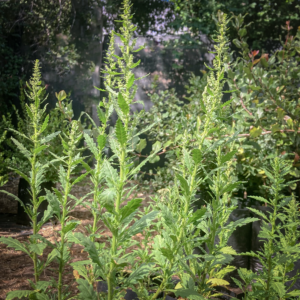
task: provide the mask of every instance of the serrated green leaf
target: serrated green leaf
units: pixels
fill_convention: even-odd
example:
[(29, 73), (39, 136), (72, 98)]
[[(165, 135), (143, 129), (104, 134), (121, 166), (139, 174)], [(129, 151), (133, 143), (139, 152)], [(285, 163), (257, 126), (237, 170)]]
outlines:
[(167, 248), (161, 248), (159, 249), (160, 251), (163, 255), (164, 256), (170, 261), (174, 258), (174, 254), (173, 251)]
[(78, 286), (78, 288), (80, 292), (78, 296), (80, 300), (97, 300), (98, 298), (96, 293), (94, 290), (93, 285), (90, 284), (87, 280), (80, 278), (77, 280)]
[(30, 141), (33, 141), (31, 139), (22, 133), (20, 133), (20, 132), (10, 128), (8, 130), (13, 132), (22, 137)]
[(106, 137), (103, 133), (103, 135), (99, 135), (97, 138), (98, 146), (100, 149), (104, 149), (104, 148), (106, 144)]
[(12, 137), (11, 138), (11, 139), (13, 142), (24, 156), (29, 160), (31, 160), (31, 153), (18, 141)]
[(36, 253), (38, 255), (42, 255), (44, 250), (47, 246), (47, 244), (45, 243), (38, 243), (36, 244), (30, 244), (29, 247), (30, 252)]
[(200, 150), (198, 149), (193, 149), (192, 152), (192, 157), (195, 163), (195, 164), (199, 164), (200, 163), (202, 159), (202, 155)]
[(36, 299), (39, 300), (52, 300), (47, 296), (49, 295), (38, 293), (36, 294), (35, 295)]
[(126, 278), (126, 284), (134, 284), (138, 283), (138, 281), (143, 279), (147, 277), (149, 274), (154, 264), (142, 264), (133, 272), (132, 272), (128, 278), (127, 280)]
[(124, 126), (122, 122), (119, 117), (116, 123), (116, 127), (115, 125), (116, 131), (116, 135), (117, 139), (121, 146), (127, 145), (126, 144), (127, 140), (127, 136)]
[(102, 269), (103, 267), (99, 259), (99, 255), (94, 243), (87, 237), (81, 233), (79, 232), (75, 232), (74, 234), (69, 236), (68, 239), (71, 242), (73, 242), (81, 245), (85, 247), (85, 251), (87, 251), (92, 261), (96, 264)]
[(57, 200), (57, 195), (56, 195), (48, 190), (46, 189), (45, 188), (46, 194), (46, 198), (49, 204), (52, 208), (53, 212), (53, 214), (56, 214), (60, 220), (61, 213), (60, 215), (60, 203), (58, 199)]
[(143, 231), (146, 227), (150, 225), (151, 223), (156, 217), (158, 213), (158, 211), (151, 211), (151, 212), (146, 215), (145, 215), (142, 217), (137, 221), (126, 231), (120, 236), (120, 243), (122, 240), (126, 240), (139, 233)]
[(118, 104), (123, 114), (126, 115), (129, 113), (130, 108), (123, 96), (122, 93), (119, 92), (118, 97)]
[(93, 140), (88, 134), (84, 133), (84, 138), (89, 150), (92, 152), (95, 157), (98, 157), (98, 150), (96, 145)]
[(221, 191), (220, 193), (222, 194), (227, 193), (232, 191), (240, 185), (240, 182), (236, 182), (234, 183), (230, 183), (225, 186)]
[(34, 291), (26, 290), (16, 290), (18, 291), (14, 291), (8, 292), (8, 293), (6, 297), (6, 300), (11, 300), (16, 298), (21, 299), (25, 297), (29, 297), (33, 292), (34, 294)]
[(47, 128), (49, 120), (49, 115), (47, 115), (45, 119), (41, 128), (40, 133), (45, 132), (43, 131)]
[(131, 88), (135, 81), (135, 76), (136, 75), (132, 74), (128, 81), (127, 85), (127, 89)]
[(62, 231), (64, 234), (68, 233), (68, 232), (73, 230), (78, 224), (78, 222), (70, 222), (68, 223), (67, 223), (65, 227), (64, 227)]
[(4, 237), (0, 237), (0, 242), (4, 243), (5, 244), (9, 247), (13, 248), (17, 251), (21, 251), (29, 255), (30, 255), (30, 253), (24, 246), (24, 245), (17, 240), (12, 238), (13, 237), (7, 237), (9, 238)]
[(140, 204), (142, 201), (142, 199), (140, 198), (136, 198), (131, 200), (122, 208), (121, 208), (120, 212), (121, 214), (121, 218), (120, 222), (121, 222), (128, 216), (132, 213), (139, 208)]
[(189, 187), (187, 182), (186, 179), (185, 179), (179, 174), (176, 175), (176, 176), (180, 182), (181, 187), (186, 196), (190, 195), (189, 194)]
[(49, 281), (38, 281), (36, 284), (35, 289), (39, 291), (43, 291), (47, 289), (51, 284)]
[(60, 134), (60, 131), (52, 133), (45, 137), (41, 139), (40, 143), (43, 144), (48, 142), (55, 138), (56, 136)]
[(82, 181), (85, 177), (89, 175), (89, 172), (87, 172), (80, 175), (80, 176), (76, 178), (74, 182), (72, 182), (72, 186)]
[(27, 113), (29, 116), (32, 121), (33, 119), (33, 114), (30, 107), (26, 104), (25, 105), (25, 106)]
[(100, 121), (104, 124), (108, 123), (107, 122), (105, 112), (100, 108), (102, 107), (97, 106), (97, 114)]

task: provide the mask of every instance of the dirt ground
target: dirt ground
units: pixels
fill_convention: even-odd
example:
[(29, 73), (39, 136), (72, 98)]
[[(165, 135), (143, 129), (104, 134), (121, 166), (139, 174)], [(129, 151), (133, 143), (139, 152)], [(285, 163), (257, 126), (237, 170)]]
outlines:
[[(33, 280), (33, 264), (30, 258), (25, 254), (20, 251), (16, 251), (11, 248), (6, 247), (4, 244), (0, 244), (0, 300), (4, 300), (7, 293), (14, 290), (26, 290), (31, 289), (27, 279)], [(3, 196), (0, 199), (0, 207), (2, 207), (2, 212), (0, 209), (0, 236), (7, 237), (12, 237), (21, 242), (27, 241), (29, 236), (32, 232), (31, 228), (16, 224), (16, 201)], [(85, 207), (81, 206), (70, 212), (70, 217), (74, 219), (80, 220), (80, 224), (76, 230), (85, 233), (85, 225), (92, 224), (91, 213)], [(50, 223), (46, 223), (41, 229), (40, 234), (54, 244), (56, 237), (56, 232), (60, 230), (60, 226)], [(64, 283), (70, 286), (73, 296), (79, 292), (77, 286), (74, 276), (72, 266), (66, 268), (64, 279)], [(87, 259), (87, 254), (81, 250), (84, 248), (75, 244), (71, 249), (72, 257), (72, 262)], [(40, 280), (46, 281), (57, 277), (56, 271), (57, 267), (54, 263), (42, 273)], [(75, 187), (71, 194), (80, 197), (88, 193), (91, 190), (87, 181)], [(136, 195), (143, 200), (141, 210), (152, 202), (150, 193), (145, 194), (141, 192)], [(18, 180), (11, 182), (4, 188), (17, 195), (17, 188), (13, 185), (17, 185)], [(107, 242), (107, 238), (112, 235), (107, 229), (99, 240), (99, 242)], [(140, 233), (133, 238), (138, 241), (142, 241), (143, 237)], [(243, 291), (239, 289), (229, 288), (235, 294), (239, 294)], [(44, 254), (41, 260), (45, 260), (50, 250), (46, 249)], [(104, 230), (105, 228), (103, 224), (99, 224)], [(134, 249), (128, 249), (129, 252)], [(92, 201), (92, 199), (87, 200)]]

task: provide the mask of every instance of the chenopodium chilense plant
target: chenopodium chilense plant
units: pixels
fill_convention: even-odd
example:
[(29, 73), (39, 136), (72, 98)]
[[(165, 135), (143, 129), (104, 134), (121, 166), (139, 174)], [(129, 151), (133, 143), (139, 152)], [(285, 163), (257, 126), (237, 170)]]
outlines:
[(49, 115), (45, 116), (46, 106), (42, 109), (40, 104), (46, 100), (41, 97), (45, 88), (41, 86), (41, 75), (39, 69), (39, 61), (36, 60), (33, 71), (33, 75), (27, 85), (30, 92), (26, 95), (30, 100), (30, 104), (25, 106), (30, 123), (28, 123), (28, 131), (26, 135), (13, 129), (9, 129), (26, 141), (27, 147), (12, 137), (12, 141), (23, 155), (29, 161), (30, 167), (30, 171), (26, 174), (17, 169), (11, 169), (18, 174), (28, 182), (30, 187), (30, 192), (32, 199), (31, 205), (24, 206), (23, 202), (16, 196), (4, 191), (0, 191), (9, 195), (20, 202), (26, 212), (29, 216), (32, 222), (33, 233), (30, 237), (28, 242), (22, 243), (10, 237), (9, 238), (1, 237), (0, 241), (8, 246), (25, 253), (29, 255), (33, 261), (34, 267), (34, 282), (30, 281), (33, 291), (17, 291), (9, 292), (6, 299), (12, 299), (16, 297), (34, 297), (37, 291), (47, 289), (46, 283), (38, 280), (42, 272), (50, 263), (54, 259), (53, 252), (48, 255), (46, 262), (43, 262), (37, 257), (42, 255), (45, 248), (51, 244), (38, 233), (44, 223), (47, 222), (52, 215), (52, 210), (50, 205), (39, 222), (37, 220), (39, 206), (45, 200), (45, 196), (39, 196), (41, 189), (41, 184), (46, 181), (45, 175), (51, 161), (44, 165), (39, 161), (43, 151), (48, 148), (48, 143), (60, 133), (58, 131), (45, 136), (43, 134), (48, 125)]
[[(61, 135), (61, 139), (64, 150), (63, 152), (64, 156), (59, 157), (52, 153), (52, 154), (60, 164), (58, 172), (60, 188), (54, 188), (54, 193), (46, 189), (46, 198), (61, 228), (59, 232), (60, 241), (55, 241), (55, 245), (52, 246), (52, 256), (55, 258), (59, 265), (58, 270), (58, 281), (52, 280), (52, 287), (58, 290), (56, 299), (60, 300), (65, 299), (69, 296), (68, 286), (63, 286), (63, 276), (65, 267), (71, 258), (70, 253), (71, 243), (68, 239), (72, 232), (78, 226), (78, 221), (69, 220), (69, 212), (82, 203), (90, 194), (89, 193), (79, 199), (71, 194), (72, 187), (83, 180), (89, 173), (88, 172), (84, 173), (79, 176), (74, 178), (74, 174), (77, 166), (81, 163), (85, 164), (84, 159), (81, 155), (79, 149), (76, 147), (84, 135), (79, 129), (79, 121), (73, 120), (71, 122), (69, 132), (63, 134), (63, 138)], [(49, 290), (47, 293), (43, 293), (43, 299), (49, 299)], [(51, 292), (52, 297), (57, 293)]]
[[(262, 217), (263, 225), (258, 237), (265, 239), (264, 248), (257, 253), (251, 252), (240, 253), (239, 255), (247, 255), (258, 258), (262, 264), (262, 272), (254, 273), (250, 270), (242, 268), (237, 271), (244, 282), (246, 287), (250, 284), (252, 285), (252, 292), (244, 288), (245, 295), (244, 300), (261, 299), (290, 299), (290, 297), (295, 297), (300, 296), (300, 290), (287, 291), (295, 284), (296, 280), (300, 278), (300, 274), (298, 270), (296, 276), (291, 276), (286, 273), (294, 270), (296, 261), (300, 259), (300, 246), (298, 242), (300, 234), (298, 230), (300, 223), (299, 219), (300, 215), (299, 210), (299, 205), (296, 201), (294, 195), (288, 197), (281, 194), (284, 188), (294, 183), (295, 181), (286, 182), (285, 178), (292, 168), (291, 163), (283, 157), (276, 156), (271, 164), (271, 169), (264, 168), (265, 173), (270, 181), (272, 185), (264, 187), (269, 189), (270, 198), (267, 199), (259, 196), (251, 196), (252, 198), (265, 203), (272, 209), (268, 216), (253, 208), (247, 208)], [(233, 278), (237, 285), (242, 289), (242, 283), (238, 280)], [(278, 218), (282, 222), (278, 225), (275, 223)], [(286, 286), (287, 282), (291, 283)]]
[[(137, 211), (143, 199), (137, 198), (131, 199), (125, 206), (121, 206), (130, 196), (136, 187), (130, 188), (125, 188), (125, 184), (136, 174), (147, 161), (146, 160), (136, 166), (135, 162), (136, 158), (128, 155), (139, 147), (139, 135), (149, 129), (147, 128), (140, 132), (136, 132), (136, 126), (143, 113), (130, 116), (130, 104), (133, 102), (137, 87), (134, 83), (137, 79), (131, 70), (139, 65), (140, 61), (134, 63), (132, 52), (136, 52), (142, 49), (134, 50), (136, 39), (132, 39), (135, 26), (131, 23), (130, 8), (130, 0), (125, 0), (123, 8), (121, 33), (112, 32), (107, 57), (107, 68), (102, 72), (106, 74), (104, 84), (109, 97), (100, 103), (98, 109), (98, 114), (103, 126), (95, 129), (97, 144), (85, 133), (85, 140), (88, 147), (95, 156), (96, 164), (94, 170), (88, 169), (91, 174), (91, 179), (94, 185), (94, 197), (91, 207), (94, 219), (93, 227), (90, 229), (91, 235), (87, 237), (81, 233), (74, 233), (71, 241), (83, 245), (88, 253), (91, 261), (72, 263), (73, 268), (83, 277), (78, 279), (80, 294), (78, 295), (79, 299), (100, 299), (101, 294), (94, 290), (93, 284), (94, 280), (106, 280), (108, 287), (107, 299), (112, 300), (124, 295), (124, 288), (133, 286), (137, 281), (142, 279), (150, 272), (151, 264), (141, 264), (126, 278), (116, 275), (124, 272), (124, 268), (130, 268), (134, 263), (135, 257), (133, 253), (126, 253), (126, 249), (137, 244), (132, 237), (141, 232), (156, 218), (158, 211), (152, 211), (144, 215), (140, 219), (136, 220)], [(113, 236), (108, 240), (110, 247), (105, 247), (105, 243), (100, 243), (96, 241), (98, 226), (97, 222), (100, 218)], [(114, 108), (119, 117), (112, 133), (107, 137), (104, 131), (109, 117)], [(103, 151), (107, 139), (114, 154), (111, 159), (103, 159)], [(122, 56), (114, 55), (115, 36), (119, 36), (123, 44), (119, 46)], [(120, 172), (113, 168), (111, 161), (116, 158), (118, 160)], [(160, 146), (156, 144), (156, 152), (147, 159), (150, 159), (160, 150)], [(106, 184), (106, 189), (99, 188), (99, 183)], [(85, 268), (86, 264), (90, 265), (92, 260), (92, 268)], [(117, 289), (117, 286), (122, 286), (122, 289)], [(103, 213), (102, 208), (108, 210)], [(88, 272), (92, 269), (93, 275)], [(129, 224), (134, 221), (130, 227)]]
[[(161, 282), (154, 295), (147, 296), (147, 290), (141, 285), (137, 288), (133, 288), (142, 299), (156, 299), (161, 292), (172, 291), (177, 295), (185, 298), (194, 297), (201, 298), (220, 295), (214, 292), (213, 286), (230, 284), (222, 278), (235, 268), (228, 266), (220, 271), (222, 265), (229, 263), (233, 260), (232, 256), (237, 254), (232, 248), (227, 246), (228, 238), (235, 228), (257, 220), (257, 218), (242, 219), (225, 226), (227, 219), (236, 206), (229, 207), (232, 191), (241, 183), (232, 181), (231, 159), (235, 156), (235, 151), (223, 154), (223, 149), (228, 145), (232, 149), (232, 142), (236, 139), (237, 133), (232, 132), (232, 137), (225, 139), (219, 138), (216, 142), (205, 139), (214, 131), (219, 131), (219, 137), (222, 132), (222, 90), (224, 82), (224, 76), (228, 63), (226, 29), (228, 21), (226, 14), (219, 12), (217, 25), (219, 29), (218, 36), (215, 40), (215, 59), (210, 73), (208, 77), (208, 83), (204, 90), (201, 101), (201, 105), (205, 113), (201, 121), (199, 115), (196, 124), (186, 122), (179, 155), (181, 166), (175, 169), (176, 177), (173, 184), (166, 189), (166, 200), (162, 203), (157, 196), (156, 201), (161, 213), (162, 233), (155, 236), (151, 257), (156, 266), (154, 270), (158, 272)], [(201, 208), (194, 212), (191, 208), (197, 188), (207, 178), (210, 183), (212, 194), (212, 204), (207, 203), (207, 208)], [(203, 158), (207, 152), (214, 151), (217, 158), (216, 168), (207, 174), (205, 178), (199, 176), (199, 171), (204, 167)], [(171, 279), (174, 274), (179, 274), (181, 281), (174, 289), (169, 289), (172, 285)], [(196, 140), (194, 149), (188, 149), (189, 140)], [(200, 248), (204, 254), (192, 254), (196, 247)], [(207, 243), (209, 251), (208, 255), (201, 245)], [(219, 246), (214, 244), (217, 235), (220, 240)], [(200, 229), (205, 233), (204, 237), (199, 237)], [(164, 203), (171, 203), (175, 205), (169, 205)], [(204, 261), (198, 261), (199, 257)]]

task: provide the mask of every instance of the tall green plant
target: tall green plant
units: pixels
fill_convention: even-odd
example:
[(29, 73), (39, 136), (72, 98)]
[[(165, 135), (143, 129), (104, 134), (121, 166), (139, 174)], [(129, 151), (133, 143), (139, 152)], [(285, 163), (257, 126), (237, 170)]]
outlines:
[[(30, 256), (33, 261), (34, 267), (34, 277), (35, 283), (31, 283), (34, 289), (41, 289), (41, 285), (38, 280), (43, 269), (54, 259), (50, 254), (46, 262), (41, 262), (38, 258), (43, 252), (48, 243), (40, 237), (38, 233), (43, 224), (52, 216), (52, 211), (50, 206), (44, 213), (44, 215), (38, 223), (37, 219), (39, 206), (45, 200), (45, 196), (39, 196), (41, 189), (41, 184), (46, 181), (45, 175), (51, 161), (46, 164), (41, 163), (40, 158), (43, 152), (48, 147), (48, 143), (60, 132), (55, 132), (43, 137), (43, 133), (48, 126), (49, 116), (45, 116), (46, 106), (42, 110), (41, 105), (47, 98), (42, 98), (45, 88), (41, 86), (41, 75), (39, 69), (39, 61), (36, 59), (32, 77), (27, 85), (29, 90), (27, 96), (30, 100), (30, 104), (25, 106), (29, 121), (26, 133), (22, 133), (13, 129), (9, 129), (20, 136), (26, 143), (22, 144), (12, 137), (13, 142), (25, 158), (29, 161), (30, 171), (25, 173), (17, 169), (12, 169), (29, 183), (32, 200), (31, 204), (26, 206), (23, 203), (18, 197), (3, 191), (19, 201), (30, 218), (32, 222), (33, 234), (30, 238), (28, 243), (21, 244), (20, 242), (11, 238), (7, 238), (1, 237), (0, 241), (17, 250), (21, 250)], [(24, 295), (30, 295), (33, 291), (16, 291), (8, 294), (8, 300), (16, 296)]]
[(54, 192), (46, 191), (47, 193), (46, 197), (56, 217), (58, 222), (61, 226), (60, 235), (60, 241), (55, 244), (56, 256), (59, 264), (58, 271), (58, 279), (56, 284), (53, 286), (57, 288), (57, 299), (60, 300), (65, 299), (69, 294), (63, 283), (63, 277), (65, 266), (70, 259), (70, 243), (68, 239), (72, 231), (78, 225), (78, 221), (70, 221), (68, 215), (72, 209), (83, 202), (83, 201), (89, 194), (86, 195), (80, 199), (77, 199), (71, 192), (72, 187), (84, 179), (89, 173), (84, 173), (80, 176), (74, 179), (71, 177), (74, 175), (74, 171), (78, 164), (82, 163), (84, 158), (80, 154), (76, 148), (76, 146), (82, 138), (82, 134), (79, 130), (79, 126), (78, 122), (74, 120), (70, 125), (70, 129), (68, 133), (61, 137), (62, 144), (64, 148), (63, 155), (65, 156), (59, 157), (53, 153), (57, 160), (61, 162), (58, 170), (59, 180), (61, 187), (60, 189), (54, 189)]
[[(287, 299), (290, 297), (296, 297), (300, 295), (300, 291), (296, 290), (289, 292), (286, 291), (292, 287), (300, 277), (299, 270), (295, 276), (289, 276), (287, 273), (294, 270), (294, 262), (300, 259), (298, 241), (300, 234), (297, 229), (299, 225), (299, 204), (296, 203), (294, 195), (288, 197), (281, 194), (282, 190), (296, 181), (286, 182), (284, 178), (291, 171), (291, 163), (283, 157), (276, 156), (271, 164), (271, 169), (263, 168), (272, 184), (271, 186), (266, 188), (270, 190), (271, 197), (268, 199), (256, 196), (251, 197), (261, 202), (267, 203), (272, 210), (269, 215), (265, 215), (261, 212), (253, 208), (248, 208), (252, 211), (263, 218), (263, 225), (258, 237), (266, 239), (262, 252), (255, 253), (251, 252), (242, 253), (239, 255), (247, 255), (258, 258), (263, 267), (262, 272), (256, 274), (249, 270), (241, 269), (238, 271), (246, 286), (252, 283), (252, 291), (245, 290), (245, 299), (267, 299)], [(236, 279), (232, 279), (237, 283), (240, 288), (242, 288), (241, 282)], [(278, 219), (282, 222), (278, 225), (274, 222)], [(288, 288), (284, 284), (291, 281), (291, 283)]]
[[(119, 285), (126, 287), (131, 286), (149, 270), (150, 265), (142, 265), (126, 279), (116, 276), (117, 272), (123, 272), (124, 267), (133, 265), (134, 257), (132, 253), (126, 254), (126, 249), (136, 243), (131, 238), (136, 234), (143, 231), (157, 215), (157, 211), (153, 211), (136, 221), (135, 216), (142, 200), (138, 198), (131, 199), (126, 205), (122, 205), (133, 192), (136, 186), (130, 189), (125, 188), (125, 183), (135, 175), (146, 162), (146, 161), (134, 167), (134, 159), (127, 154), (138, 148), (139, 135), (143, 132), (136, 132), (136, 126), (143, 113), (132, 116), (130, 114), (130, 104), (133, 102), (137, 87), (134, 83), (137, 79), (131, 70), (139, 65), (140, 61), (134, 63), (132, 52), (136, 52), (142, 49), (134, 50), (136, 39), (132, 39), (135, 26), (131, 23), (130, 6), (130, 0), (125, 0), (123, 8), (121, 33), (112, 32), (107, 59), (106, 69), (102, 72), (106, 74), (104, 84), (109, 98), (101, 102), (98, 108), (98, 113), (100, 120), (103, 124), (101, 128), (96, 129), (97, 146), (89, 136), (85, 135), (85, 139), (89, 148), (96, 157), (96, 168), (91, 172), (94, 185), (94, 200), (92, 206), (94, 220), (90, 239), (79, 233), (74, 233), (74, 241), (83, 245), (93, 263), (93, 269), (96, 275), (106, 280), (108, 287), (108, 299), (114, 299), (125, 292), (115, 289)], [(109, 117), (113, 109), (117, 111), (118, 117), (115, 127), (108, 140), (114, 154), (111, 160), (103, 159), (102, 152), (106, 142), (104, 131)], [(99, 299), (99, 295), (93, 290), (91, 281), (87, 278), (86, 269), (74, 262), (72, 266), (80, 272), (86, 279), (78, 279), (80, 292), (79, 299), (86, 299), (88, 293), (95, 299)], [(112, 236), (110, 243), (110, 249), (103, 249), (104, 245), (95, 241), (96, 225), (97, 221), (100, 216)], [(119, 46), (122, 56), (117, 56), (114, 52), (115, 36), (119, 36), (123, 44)], [(119, 173), (114, 169), (110, 161), (117, 159), (120, 169)], [(99, 184), (103, 179), (107, 189), (100, 193)], [(101, 207), (106, 208), (107, 212), (99, 214)], [(134, 225), (128, 225), (135, 219)], [(158, 145), (156, 152), (161, 149)]]

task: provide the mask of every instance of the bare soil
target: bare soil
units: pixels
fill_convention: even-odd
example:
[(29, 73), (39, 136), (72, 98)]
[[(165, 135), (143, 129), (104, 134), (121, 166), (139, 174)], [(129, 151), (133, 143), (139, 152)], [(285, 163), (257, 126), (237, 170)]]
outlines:
[[(14, 290), (26, 290), (31, 289), (30, 284), (27, 282), (34, 279), (33, 272), (33, 265), (32, 261), (27, 255), (20, 251), (16, 251), (11, 248), (6, 247), (6, 245), (0, 243), (0, 300), (4, 300), (7, 293)], [(0, 236), (5, 237), (11, 237), (23, 243), (28, 241), (29, 236), (32, 232), (31, 228), (16, 224), (16, 216), (17, 210), (16, 201), (5, 195), (0, 192)], [(80, 206), (70, 212), (70, 218), (80, 220), (80, 224), (76, 230), (87, 234), (85, 226), (92, 223), (91, 214), (84, 206)], [(60, 226), (53, 223), (47, 223), (41, 229), (40, 234), (48, 240), (53, 243), (57, 240), (57, 233), (60, 229)], [(72, 266), (67, 266), (64, 277), (64, 283), (68, 285), (72, 291), (72, 295), (76, 295), (79, 291), (74, 276)], [(80, 260), (87, 260), (87, 254), (83, 250), (83, 246), (75, 245), (71, 248), (72, 258), (72, 262)], [(90, 187), (88, 182), (83, 182), (72, 190), (72, 194), (78, 198), (90, 192)], [(40, 280), (46, 281), (57, 277), (57, 266), (54, 262), (50, 267), (45, 270), (41, 276)], [(140, 209), (147, 207), (151, 204), (151, 192), (147, 193), (139, 192), (136, 196), (143, 199)], [(14, 180), (7, 184), (4, 189), (16, 195), (17, 195), (17, 188), (18, 180)], [(98, 241), (107, 243), (108, 237), (111, 237), (111, 233), (107, 230), (105, 230)], [(241, 289), (230, 287), (230, 291), (237, 295), (242, 292)], [(138, 234), (132, 238), (141, 242), (143, 238), (142, 234)], [(51, 249), (46, 249), (42, 258), (40, 259), (45, 260)], [(106, 229), (104, 225), (100, 223), (101, 228)], [(131, 185), (136, 184), (134, 181), (128, 184)], [(134, 196), (132, 195), (124, 204)], [(92, 201), (91, 197), (87, 200)], [(132, 248), (126, 251), (132, 251)]]

